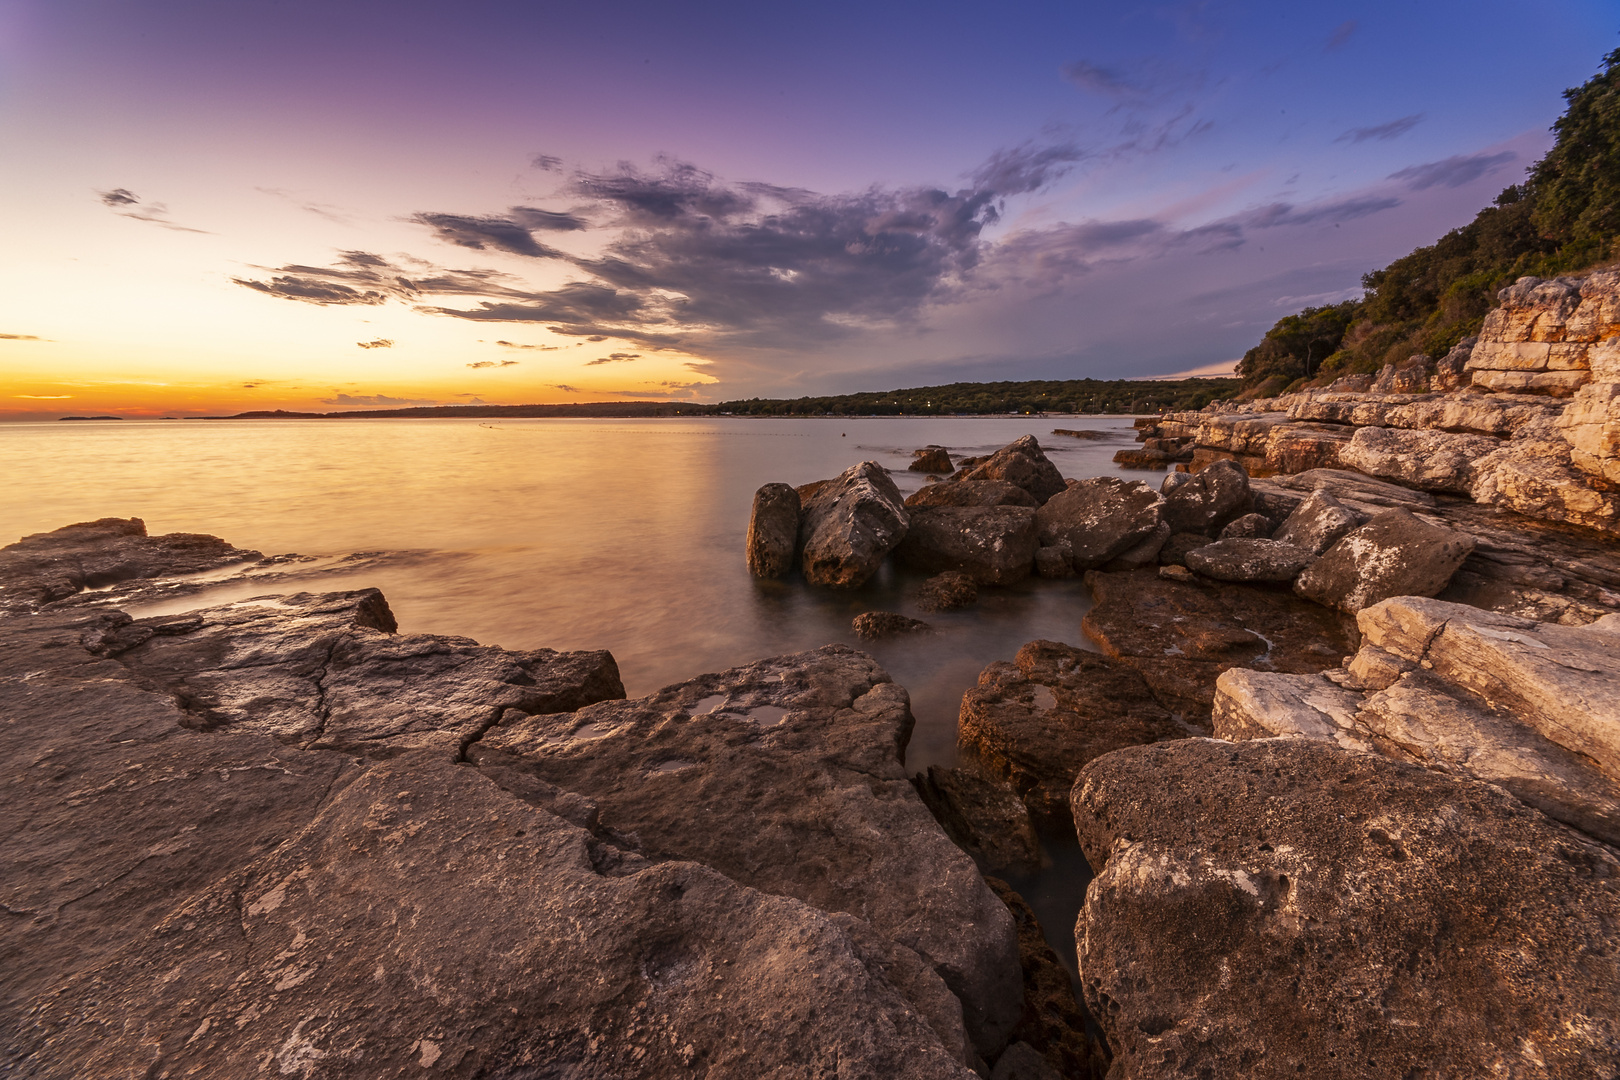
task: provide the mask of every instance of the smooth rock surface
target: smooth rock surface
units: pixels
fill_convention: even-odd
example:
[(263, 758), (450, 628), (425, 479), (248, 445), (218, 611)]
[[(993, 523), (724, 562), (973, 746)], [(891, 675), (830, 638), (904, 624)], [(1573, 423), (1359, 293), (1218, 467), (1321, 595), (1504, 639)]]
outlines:
[(1404, 509), (1393, 509), (1382, 512), (1340, 539), (1298, 577), (1293, 588), (1302, 597), (1352, 613), (1393, 596), (1432, 596), (1443, 590), (1476, 544), (1471, 536), (1420, 519)]
[(801, 489), (800, 562), (806, 580), (815, 585), (843, 588), (860, 587), (875, 573), (885, 556), (905, 538), (909, 520), (901, 495), (882, 466), (870, 461), (858, 464), (831, 481), (825, 482), (806, 498)]
[(756, 577), (771, 578), (782, 577), (794, 568), (800, 520), (800, 500), (797, 492), (789, 484), (771, 483), (760, 487), (754, 497), (746, 541), (746, 558), (750, 570)]
[(1069, 545), (1073, 568), (1081, 571), (1102, 565), (1152, 536), (1160, 524), (1160, 512), (1164, 499), (1145, 483), (1106, 476), (1079, 480), (1049, 499), (1035, 514), (1040, 546)]
[(1558, 827), (1499, 788), (1305, 739), (1245, 741), (1184, 740), (1114, 752), (1089, 764), (1074, 789), (1072, 803), (1081, 844), (1098, 875), (1088, 890), (1077, 935), (1086, 1004), (1108, 1037), (1117, 1076), (1136, 1078), (1238, 1076), (1260, 1080), (1304, 1075), (1592, 1077), (1620, 1070), (1620, 865), (1612, 853)]
[(1036, 552), (1036, 510), (1021, 506), (935, 506), (910, 510), (909, 530), (895, 552), (897, 561), (927, 573), (957, 571), (969, 575), (982, 584), (1009, 585), (1030, 576)]

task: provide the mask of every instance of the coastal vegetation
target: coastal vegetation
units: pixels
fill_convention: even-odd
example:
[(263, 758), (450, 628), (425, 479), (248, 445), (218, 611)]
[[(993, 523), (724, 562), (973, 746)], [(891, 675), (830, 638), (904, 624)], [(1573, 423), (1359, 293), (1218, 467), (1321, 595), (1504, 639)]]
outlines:
[(1524, 275), (1547, 277), (1590, 269), (1620, 258), (1620, 49), (1606, 55), (1603, 69), (1582, 86), (1565, 91), (1567, 109), (1554, 125), (1555, 146), (1529, 169), (1525, 181), (1508, 187), (1469, 223), (1363, 277), (1364, 297), (1335, 305), (1309, 308), (1281, 319), (1243, 358), (1238, 369), (1247, 396), (1263, 396), (1307, 385), (1323, 385), (1342, 375), (1373, 372), (1421, 352), (1436, 357), (1478, 332), (1500, 289)]

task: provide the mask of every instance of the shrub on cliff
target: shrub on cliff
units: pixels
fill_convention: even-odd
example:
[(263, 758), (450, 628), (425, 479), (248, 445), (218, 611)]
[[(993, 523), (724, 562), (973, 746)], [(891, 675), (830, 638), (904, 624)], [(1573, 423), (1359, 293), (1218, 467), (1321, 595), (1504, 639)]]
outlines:
[(1238, 371), (1248, 389), (1281, 375), (1292, 382), (1327, 382), (1342, 374), (1372, 371), (1420, 352), (1439, 357), (1460, 340), (1477, 332), (1500, 289), (1523, 275), (1549, 276), (1587, 268), (1620, 257), (1620, 49), (1604, 57), (1604, 69), (1582, 86), (1565, 91), (1566, 111), (1552, 126), (1558, 137), (1553, 148), (1529, 170), (1524, 183), (1508, 187), (1468, 224), (1362, 278), (1364, 298), (1328, 308), (1310, 308), (1280, 320), (1245, 357)]

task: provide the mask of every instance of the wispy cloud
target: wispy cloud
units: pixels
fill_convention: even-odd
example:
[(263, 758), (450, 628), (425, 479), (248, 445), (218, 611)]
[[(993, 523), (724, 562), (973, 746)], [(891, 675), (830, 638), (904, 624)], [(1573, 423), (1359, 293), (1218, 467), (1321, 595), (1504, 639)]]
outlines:
[(602, 357), (585, 362), (585, 366), (594, 366), (617, 363), (631, 362), (641, 358), (641, 354), (616, 352), (606, 357)]
[(567, 393), (585, 393), (586, 391), (574, 386), (567, 384), (547, 384), (554, 388)]
[(1333, 200), (1304, 207), (1296, 207), (1287, 203), (1275, 203), (1262, 208), (1249, 216), (1247, 224), (1257, 228), (1342, 223), (1400, 206), (1402, 200), (1389, 196), (1373, 196), (1369, 195)]
[(506, 348), (528, 350), (551, 351), (558, 350), (561, 346), (533, 344), (522, 344), (504, 340), (498, 340), (495, 344)]
[(1148, 91), (1120, 70), (1083, 60), (1077, 60), (1061, 65), (1060, 72), (1063, 78), (1080, 89), (1116, 99), (1133, 99), (1145, 96)]
[(366, 342), (356, 342), (358, 347), (364, 349), (391, 348), (394, 344), (393, 339), (379, 339), (381, 338)]
[(1439, 186), (1450, 188), (1460, 187), (1496, 171), (1519, 157), (1514, 151), (1503, 151), (1494, 154), (1480, 153), (1472, 155), (1450, 157), (1441, 161), (1409, 167), (1390, 174), (1389, 179), (1404, 181), (1408, 190), (1417, 191)]
[(520, 361), (509, 360), (491, 361), (485, 361), (469, 362), (465, 366), (472, 369), (501, 368), (519, 365)]
[(40, 395), (18, 394), (13, 396), (13, 398), (31, 400), (62, 400), (71, 399), (74, 395)]
[(1411, 130), (1424, 119), (1424, 114), (1419, 113), (1399, 118), (1380, 125), (1348, 129), (1336, 138), (1334, 142), (1344, 142), (1359, 143), (1371, 140), (1386, 141), (1394, 139)]
[(0, 340), (31, 341), (35, 342), (48, 340), (39, 337), (35, 335), (7, 333), (0, 333)]
[(96, 192), (101, 202), (113, 210), (119, 216), (155, 224), (170, 230), (198, 234), (213, 235), (208, 231), (178, 224), (170, 219), (165, 204), (143, 201), (127, 189), (117, 188)]

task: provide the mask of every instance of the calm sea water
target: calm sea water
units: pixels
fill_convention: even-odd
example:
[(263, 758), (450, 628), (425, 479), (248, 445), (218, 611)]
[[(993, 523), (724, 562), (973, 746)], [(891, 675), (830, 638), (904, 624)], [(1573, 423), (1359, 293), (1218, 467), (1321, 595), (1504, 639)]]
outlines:
[[(376, 585), (386, 594), (403, 631), (460, 635), (510, 648), (611, 649), (631, 695), (763, 657), (840, 641), (870, 651), (910, 693), (918, 724), (907, 758), (912, 770), (955, 762), (955, 726), (961, 697), (983, 668), (1038, 637), (1085, 645), (1079, 626), (1090, 600), (1079, 581), (1031, 581), (1009, 590), (984, 589), (977, 607), (944, 614), (919, 613), (912, 598), (923, 577), (889, 569), (862, 590), (842, 594), (808, 588), (802, 581), (758, 582), (745, 569), (744, 542), (753, 493), (764, 482), (809, 483), (869, 458), (888, 466), (906, 494), (923, 485), (924, 476), (905, 470), (914, 449), (933, 443), (960, 455), (988, 453), (1024, 434), (1035, 434), (1065, 477), (1114, 473), (1113, 451), (1130, 444), (1128, 418), (828, 419), (166, 421), (0, 425), (0, 543), (77, 521), (110, 516), (144, 518), (150, 532), (201, 531), (267, 553), (431, 552), (349, 577), (322, 576), (307, 587), (323, 591)], [(934, 623), (937, 635), (863, 644), (849, 629), (853, 616), (874, 609), (899, 611)], [(1047, 891), (1070, 897), (1052, 936), (1064, 936), (1073, 919), (1073, 855), (1059, 852), (1056, 873), (1021, 884), (1040, 911)], [(223, 602), (268, 591), (262, 583), (193, 597), (184, 606)], [(1109, 441), (1084, 441), (1048, 434), (1054, 426), (1119, 432)]]

